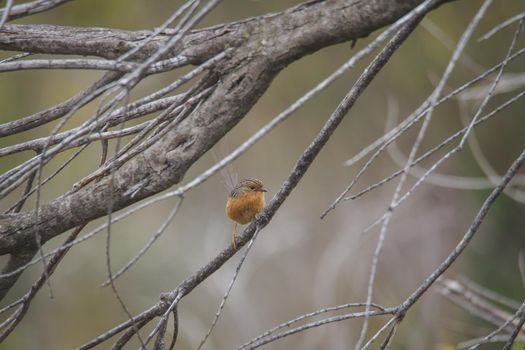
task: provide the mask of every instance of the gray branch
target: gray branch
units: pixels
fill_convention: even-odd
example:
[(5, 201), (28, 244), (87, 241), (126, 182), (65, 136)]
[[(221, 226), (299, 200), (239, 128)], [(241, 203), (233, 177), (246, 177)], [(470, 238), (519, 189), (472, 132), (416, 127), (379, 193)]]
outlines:
[[(72, 0), (36, 0), (34, 1), (14, 6), (8, 12), (8, 20), (19, 18), (46, 11), (51, 9), (64, 3), (71, 1)], [(5, 9), (0, 10), (0, 14), (4, 15)]]
[[(260, 216), (246, 227), (243, 232), (236, 240), (236, 246), (241, 247), (247, 244), (257, 232), (263, 229), (270, 221), (282, 204), (298, 184), (319, 153), (348, 112), (353, 106), (357, 99), (387, 62), (396, 50), (415, 28), (424, 14), (413, 19), (402, 28), (383, 50), (368, 66), (340, 103), (312, 142), (306, 149), (296, 163), (290, 174), (266, 208), (261, 212)], [(161, 320), (155, 329), (159, 331), (164, 323), (172, 308), (176, 307), (178, 302), (218, 269), (236, 253), (237, 249), (230, 245), (204, 266), (181, 282), (177, 288), (170, 292), (163, 295), (158, 303), (139, 315), (121, 324), (78, 348), (78, 350), (86, 350), (95, 346), (137, 323), (160, 316)], [(350, 318), (336, 318), (325, 323)], [(378, 311), (379, 314), (386, 314), (390, 311)], [(360, 316), (349, 316), (352, 317), (362, 317), (366, 313), (361, 313)], [(315, 323), (317, 326), (324, 323)], [(304, 328), (299, 327), (299, 331)]]
[[(118, 210), (180, 182), (188, 168), (208, 150), (249, 111), (282, 68), (303, 56), (330, 45), (367, 36), (376, 29), (393, 22), (418, 4), (419, 0), (405, 1), (377, 0), (365, 2), (340, 0), (327, 2), (312, 1), (277, 14), (250, 19), (245, 21), (192, 32), (171, 52), (169, 57), (183, 55), (198, 63), (215, 55), (227, 45), (237, 47), (231, 58), (218, 63), (211, 77), (219, 77), (216, 88), (210, 96), (175, 128), (144, 152), (131, 160), (115, 171), (112, 191), (106, 178), (76, 192), (68, 193), (41, 207), (38, 217), (32, 212), (25, 212), (3, 220), (0, 225), (0, 254), (16, 253), (32, 242), (37, 233), (44, 242), (76, 226), (81, 225), (106, 214), (108, 202), (112, 202), (114, 210)], [(132, 32), (103, 29), (24, 25), (6, 25), (0, 32), (0, 48), (6, 49), (53, 54), (91, 55), (112, 58), (119, 56), (139, 43), (150, 32)], [(146, 56), (167, 42), (161, 38), (153, 41), (137, 52), (138, 58)], [(145, 184), (139, 192), (130, 195), (126, 190), (139, 182)]]
[[(286, 64), (305, 55), (326, 46), (341, 42), (362, 38), (379, 28), (391, 23), (423, 1), (420, 0), (398, 0), (350, 1), (338, 0), (327, 2), (321, 2), (313, 0), (279, 13), (267, 15), (190, 32), (168, 55), (172, 57), (179, 55), (185, 56), (195, 65), (223, 51), (225, 47), (245, 47), (245, 51), (268, 57), (269, 51), (280, 52), (280, 56), (274, 56), (277, 67), (282, 63)], [(115, 59), (136, 47), (154, 31), (149, 30), (133, 31), (105, 28), (88, 28), (47, 25), (18, 25), (6, 24), (0, 31), (0, 49), (35, 53), (92, 56)], [(173, 34), (167, 29), (144, 47), (140, 48), (132, 58), (139, 60), (145, 59), (165, 44)], [(266, 50), (273, 47), (269, 44), (277, 44), (276, 50)]]

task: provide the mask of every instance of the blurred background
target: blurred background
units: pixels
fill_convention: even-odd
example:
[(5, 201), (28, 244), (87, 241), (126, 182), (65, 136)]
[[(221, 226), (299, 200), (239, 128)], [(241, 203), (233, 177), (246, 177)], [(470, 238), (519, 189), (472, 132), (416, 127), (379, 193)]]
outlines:
[[(384, 133), (388, 114), (397, 113), (402, 120), (422, 103), (438, 82), (450, 58), (452, 50), (482, 1), (455, 1), (432, 12), (394, 56), (361, 97), (297, 187), (259, 237), (245, 263), (219, 321), (205, 348), (231, 350), (275, 325), (317, 309), (352, 302), (365, 302), (371, 263), (380, 227), (362, 232), (388, 209), (397, 181), (393, 181), (354, 201), (343, 202), (322, 221), (318, 218), (351, 181), (367, 159), (349, 167), (342, 164)], [(460, 241), (490, 190), (462, 190), (425, 183), (394, 212), (380, 259), (373, 301), (391, 307), (403, 301), (436, 267)], [(0, 349), (65, 349), (77, 347), (127, 318), (110, 289), (99, 286), (107, 277), (105, 251), (106, 233), (101, 233), (71, 250), (50, 280), (55, 297), (51, 300), (43, 287), (25, 318)], [(188, 193), (173, 223), (142, 260), (115, 283), (130, 311), (135, 315), (155, 303), (161, 293), (173, 289), (187, 276), (200, 268), (230, 243), (232, 225), (223, 211), (229, 190), (219, 174)], [(518, 252), (525, 249), (525, 206), (502, 195), (489, 213), (474, 240), (445, 276), (451, 278), (464, 276), (489, 289), (521, 302), (525, 294), (518, 267)], [(266, 183), (268, 201), (275, 194), (304, 149), (311, 141), (369, 61), (365, 60), (309, 103), (233, 163), (232, 168), (239, 178), (256, 177)], [(378, 33), (358, 41), (354, 49), (347, 43), (327, 48), (290, 65), (278, 77), (250, 113), (215, 147), (216, 157), (210, 151), (189, 170), (183, 182), (189, 181), (245, 140), (371, 41)], [(447, 345), (485, 335), (495, 328), (450, 302), (433, 288), (414, 306), (399, 329), (392, 349), (445, 349)], [(24, 23), (106, 27), (134, 30), (157, 28), (177, 7), (181, 1), (155, 0), (75, 0), (53, 10), (12, 23)], [(61, 102), (102, 76), (101, 71), (35, 71), (4, 73), (0, 82), (1, 123), (14, 120)], [(512, 25), (481, 43), (476, 40), (497, 24), (523, 11), (522, 2), (504, 0), (493, 3), (476, 31), (446, 88), (447, 93), (503, 60), (517, 25)], [(240, 253), (181, 302), (178, 349), (194, 349), (209, 326), (240, 258)], [(491, 120), (474, 129), (482, 151), (496, 170), (502, 175), (525, 146), (525, 102), (522, 98)], [(111, 250), (114, 271), (120, 268), (144, 245), (165, 219), (176, 201), (168, 200), (146, 209), (113, 226)], [(268, 345), (268, 349), (349, 349), (358, 340), (362, 320), (341, 322), (316, 328)], [(283, 10), (300, 1), (224, 1), (201, 23), (202, 27)], [(98, 166), (101, 145), (95, 143), (43, 189), (42, 202), (51, 201)], [(437, 109), (419, 154), (433, 147), (462, 126), (458, 99), (452, 99)], [(438, 168), (439, 173), (467, 177), (484, 177), (469, 146)], [(386, 152), (364, 175), (353, 190), (354, 194), (401, 168)], [(525, 59), (519, 58), (510, 63), (504, 72), (522, 79), (515, 87), (493, 97), (486, 108), (487, 113), (524, 89)], [(131, 98), (138, 98), (171, 82), (180, 72), (151, 76), (136, 88)], [(24, 273), (6, 299), (8, 303), (26, 291), (42, 270), (38, 264)], [(49, 124), (34, 130), (0, 139), (0, 147), (48, 135), (56, 124)], [(5, 171), (33, 156), (29, 151), (0, 159), (0, 171)], [(405, 157), (409, 153), (420, 125), (401, 137), (397, 145)], [(76, 126), (88, 118), (97, 106), (91, 103), (72, 118), (65, 128)], [(65, 152), (44, 169), (48, 175), (73, 152)], [(59, 245), (66, 238), (63, 234), (44, 246), (46, 252)], [(472, 118), (480, 99), (467, 101), (468, 118)], [(371, 319), (371, 335), (388, 319)], [(20, 192), (1, 202), (0, 209), (6, 210)], [(87, 232), (107, 220), (102, 217), (83, 231)], [(522, 34), (515, 47), (520, 50), (525, 42)], [(435, 156), (422, 164), (426, 168), (439, 158)], [(417, 180), (411, 176), (403, 192)], [(25, 209), (35, 205), (31, 199)]]

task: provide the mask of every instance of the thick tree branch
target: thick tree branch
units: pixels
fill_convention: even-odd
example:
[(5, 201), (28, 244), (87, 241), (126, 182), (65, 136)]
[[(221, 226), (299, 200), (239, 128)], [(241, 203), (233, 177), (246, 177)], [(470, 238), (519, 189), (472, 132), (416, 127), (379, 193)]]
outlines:
[[(322, 47), (340, 42), (366, 37), (375, 30), (392, 22), (417, 5), (422, 0), (379, 0), (369, 1), (355, 0), (351, 1), (345, 0), (323, 1), (313, 0), (279, 13), (253, 18), (238, 22), (192, 31), (170, 52), (168, 56), (185, 55), (193, 64), (197, 64), (229, 47), (247, 46), (254, 45), (261, 50), (260, 54), (264, 54), (270, 43), (280, 42), (279, 47), (288, 49), (275, 58), (276, 63), (304, 56), (305, 50), (312, 52)], [(8, 25), (0, 30), (0, 49), (38, 53), (95, 56), (114, 59), (139, 45), (152, 31), (129, 31), (105, 28), (86, 28), (48, 25)], [(169, 29), (138, 51), (133, 57), (137, 60), (145, 59), (165, 44), (172, 34)]]
[[(44, 242), (73, 227), (83, 224), (106, 214), (107, 203), (112, 201), (115, 211), (163, 190), (180, 181), (189, 167), (248, 112), (281, 69), (296, 59), (329, 45), (366, 36), (376, 29), (394, 21), (418, 4), (418, 0), (406, 1), (377, 0), (364, 2), (339, 0), (328, 3), (313, 1), (275, 15), (256, 18), (228, 26), (197, 31), (186, 37), (183, 48), (174, 53), (199, 57), (199, 52), (206, 52), (206, 57), (216, 53), (217, 44), (223, 50), (225, 43), (216, 37), (221, 33), (230, 38), (228, 43), (240, 45), (231, 58), (220, 63), (214, 72), (221, 77), (212, 95), (175, 128), (147, 150), (114, 172), (114, 189), (110, 190), (108, 180), (103, 180), (79, 191), (64, 195), (42, 207), (37, 220), (33, 212), (23, 213), (0, 222), (0, 254), (12, 253), (25, 246), (38, 233)], [(130, 48), (130, 42), (136, 43), (137, 33), (126, 32), (120, 36), (120, 43), (114, 43), (116, 33), (107, 30), (77, 29), (67, 40), (58, 27), (31, 27), (9, 26), (2, 30), (0, 44), (3, 49), (25, 50), (50, 53), (68, 53), (96, 55), (101, 52), (119, 55)], [(140, 182), (147, 184), (132, 196), (127, 192), (128, 187)], [(147, 45), (142, 54), (150, 53), (151, 45)], [(241, 33), (242, 43), (233, 40)], [(151, 44), (157, 49), (163, 41)], [(85, 35), (91, 35), (87, 45)]]
[[(342, 100), (313, 141), (305, 150), (296, 163), (290, 174), (266, 208), (261, 212), (260, 216), (246, 227), (243, 232), (236, 240), (236, 247), (242, 247), (253, 238), (255, 234), (266, 226), (286, 199), (297, 185), (344, 117), (353, 106), (357, 99), (387, 62), (404, 40), (412, 33), (424, 14), (420, 14), (405, 25), (365, 70)], [(158, 303), (134, 318), (125, 322), (86, 344), (78, 348), (78, 350), (90, 349), (132, 325), (145, 319), (152, 319), (158, 316), (166, 317), (172, 308), (176, 307), (179, 301), (218, 269), (238, 251), (230, 245), (204, 266), (181, 282), (177, 288), (170, 292), (163, 295)], [(162, 319), (156, 329), (160, 329), (166, 319)]]

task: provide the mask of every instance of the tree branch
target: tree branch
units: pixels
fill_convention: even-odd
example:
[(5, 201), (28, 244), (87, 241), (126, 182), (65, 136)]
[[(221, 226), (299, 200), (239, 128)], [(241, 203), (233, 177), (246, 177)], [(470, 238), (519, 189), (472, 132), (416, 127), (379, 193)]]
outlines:
[[(258, 218), (248, 225), (236, 240), (237, 249), (230, 245), (204, 266), (181, 282), (177, 288), (170, 292), (163, 295), (158, 303), (134, 318), (123, 323), (79, 348), (83, 350), (89, 349), (145, 318), (152, 319), (157, 316), (161, 316), (159, 323), (149, 338), (163, 326), (169, 313), (183, 297), (187, 295), (203, 281), (216, 271), (237, 252), (239, 248), (248, 243), (256, 233), (261, 230), (268, 224), (279, 208), (299, 182), (349, 110), (354, 104), (358, 98), (400, 45), (409, 35), (421, 20), (424, 13), (418, 15), (406, 24), (402, 28), (381, 52), (364, 71), (356, 82), (342, 100), (318, 134), (306, 149), (296, 163), (290, 174), (274, 197)], [(330, 318), (320, 324), (356, 317), (363, 317), (367, 312), (363, 312), (340, 317)], [(374, 315), (387, 313), (390, 311), (380, 311), (369, 313)], [(256, 343), (252, 348), (263, 344)], [(298, 327), (298, 331), (306, 328)]]
[[(225, 42), (216, 36), (222, 34), (229, 38), (228, 43), (238, 46), (230, 59), (219, 63), (215, 71), (221, 78), (211, 96), (177, 126), (151, 147), (128, 162), (114, 173), (114, 190), (110, 191), (107, 178), (76, 192), (63, 195), (40, 209), (38, 222), (33, 212), (22, 213), (14, 217), (3, 220), (0, 226), (0, 254), (15, 252), (23, 247), (38, 233), (44, 242), (71, 228), (88, 222), (106, 214), (106, 204), (111, 200), (116, 211), (181, 181), (187, 169), (209, 149), (247, 113), (266, 89), (279, 71), (292, 61), (326, 46), (363, 37), (384, 25), (393, 22), (420, 2), (376, 0), (363, 3), (338, 0), (328, 3), (309, 2), (278, 14), (260, 17), (222, 27), (216, 27), (190, 33), (172, 55), (187, 55), (199, 61), (217, 53), (217, 46), (223, 51)], [(0, 32), (0, 48), (35, 52), (98, 55), (105, 54), (117, 56), (130, 49), (138, 33), (113, 30), (68, 28), (74, 35), (64, 36), (62, 28), (50, 26), (19, 26), (7, 25)], [(127, 188), (142, 182), (147, 184), (132, 196), (127, 192)], [(152, 45), (156, 48), (162, 45), (162, 41), (150, 43), (140, 51), (142, 55), (149, 53)], [(244, 38), (241, 42), (233, 40), (240, 35)], [(93, 35), (87, 44), (85, 38), (89, 35)], [(276, 30), (285, 31), (276, 36)]]
[[(41, 12), (46, 11), (67, 2), (72, 0), (36, 0), (34, 1), (14, 6), (9, 10), (8, 20), (11, 20), (27, 16)], [(2, 12), (1, 10), (2, 16), (5, 9), (4, 8)]]
[[(269, 42), (294, 40), (298, 45), (290, 50), (288, 54), (302, 56), (304, 47), (300, 40), (307, 40), (304, 44), (311, 45), (318, 41), (318, 48), (325, 46), (329, 36), (333, 44), (365, 37), (378, 28), (391, 23), (417, 5), (422, 0), (400, 0), (348, 1), (338, 0), (327, 3), (313, 0), (282, 12), (192, 31), (170, 52), (169, 56), (183, 55), (188, 57), (192, 64), (197, 64), (223, 50), (225, 46), (236, 47), (244, 45), (248, 42), (260, 46), (262, 38)], [(13, 25), (7, 24), (0, 31), (0, 49), (37, 53), (94, 56), (114, 59), (139, 45), (152, 31), (148, 30), (130, 31), (106, 28), (88, 28), (46, 25)], [(136, 52), (133, 58), (137, 60), (145, 59), (165, 44), (172, 34), (168, 28), (154, 40)], [(278, 37), (270, 37), (275, 28), (279, 28), (280, 33)], [(320, 17), (325, 17), (328, 21), (321, 21)]]

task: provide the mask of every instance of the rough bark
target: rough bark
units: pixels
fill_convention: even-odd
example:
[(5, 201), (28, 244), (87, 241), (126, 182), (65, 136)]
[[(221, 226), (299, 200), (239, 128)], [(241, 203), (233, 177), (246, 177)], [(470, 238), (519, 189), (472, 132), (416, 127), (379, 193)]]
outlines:
[[(219, 64), (209, 78), (217, 83), (212, 94), (180, 124), (147, 150), (129, 161), (114, 173), (112, 189), (108, 177), (76, 192), (64, 195), (42, 206), (38, 217), (32, 212), (24, 212), (0, 222), (0, 254), (14, 253), (33, 243), (35, 235), (39, 234), (44, 242), (76, 226), (81, 225), (106, 214), (108, 203), (112, 202), (113, 210), (118, 210), (180, 182), (188, 168), (238, 122), (242, 119), (268, 87), (277, 73), (293, 61), (327, 46), (364, 37), (381, 27), (393, 22), (420, 3), (419, 0), (396, 0), (349, 1), (336, 0), (332, 1), (311, 1), (280, 13), (191, 32), (171, 54), (192, 57), (194, 63), (198, 63), (218, 53), (226, 47), (236, 47), (233, 56)], [(57, 54), (92, 55), (114, 59), (136, 45), (148, 32), (131, 32), (122, 30), (25, 25), (6, 25), (0, 32), (0, 49)], [(162, 38), (146, 46), (135, 58), (142, 60), (166, 41)], [(147, 184), (133, 197), (126, 193), (127, 189), (140, 181)]]

